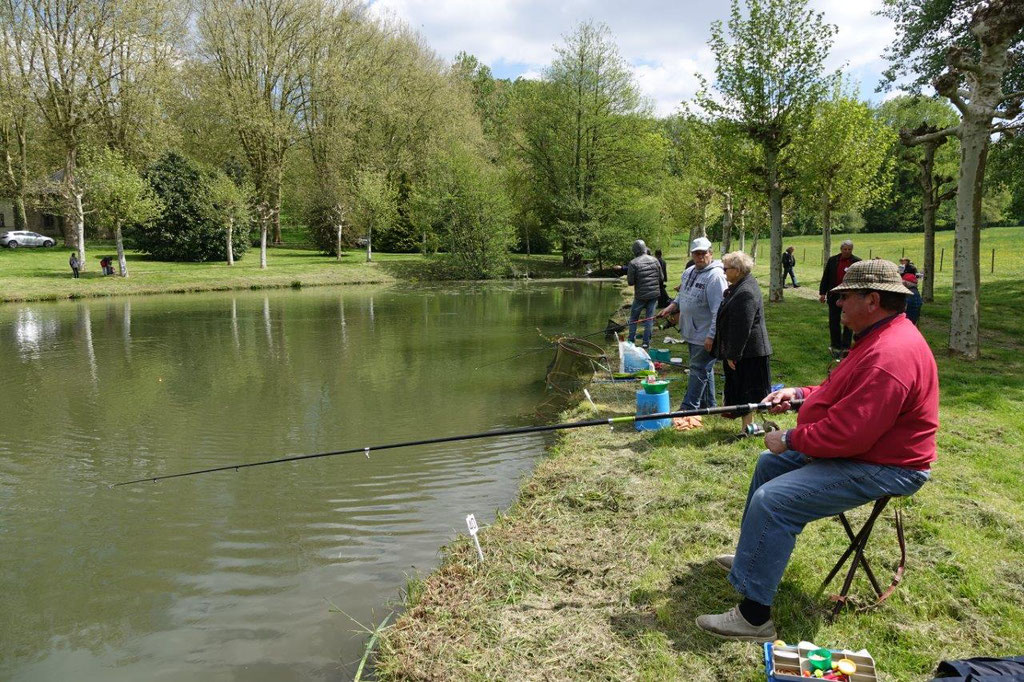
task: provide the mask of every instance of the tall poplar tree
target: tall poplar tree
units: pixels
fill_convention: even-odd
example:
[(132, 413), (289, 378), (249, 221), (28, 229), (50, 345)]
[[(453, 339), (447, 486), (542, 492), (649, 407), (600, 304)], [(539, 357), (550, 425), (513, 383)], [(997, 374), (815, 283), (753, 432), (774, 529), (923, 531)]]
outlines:
[(824, 67), (836, 28), (824, 22), (821, 14), (809, 10), (807, 0), (745, 0), (746, 17), (738, 0), (732, 0), (730, 18), (725, 26), (719, 20), (712, 24), (710, 46), (716, 60), (715, 82), (711, 85), (698, 73), (702, 86), (696, 100), (706, 111), (735, 125), (760, 147), (762, 164), (759, 169), (760, 183), (770, 211), (771, 258), (769, 301), (781, 301), (783, 297), (781, 258), (783, 198), (791, 191), (796, 172), (791, 143), (810, 119), (814, 109), (824, 96), (831, 80)]

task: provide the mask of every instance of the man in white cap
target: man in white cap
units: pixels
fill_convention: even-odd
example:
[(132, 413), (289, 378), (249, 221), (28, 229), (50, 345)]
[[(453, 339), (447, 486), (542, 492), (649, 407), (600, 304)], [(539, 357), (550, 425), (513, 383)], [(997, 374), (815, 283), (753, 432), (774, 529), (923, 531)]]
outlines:
[[(690, 358), (687, 391), (679, 410), (715, 406), (714, 357), (711, 352), (714, 337), (717, 312), (728, 285), (721, 260), (714, 260), (711, 242), (704, 236), (691, 241), (690, 254), (694, 264), (684, 271), (677, 298), (659, 313), (659, 317), (666, 317), (679, 310), (679, 327), (682, 338), (688, 345)], [(680, 429), (701, 427), (701, 417), (692, 417), (679, 420), (676, 425)]]
[(841, 284), (828, 291), (837, 299), (843, 323), (855, 333), (852, 351), (819, 386), (780, 389), (765, 397), (777, 413), (789, 408), (794, 399), (803, 399), (795, 428), (768, 433), (751, 481), (735, 554), (716, 557), (714, 562), (729, 573), (728, 579), (744, 600), (726, 613), (697, 617), (697, 626), (721, 637), (761, 642), (778, 637), (769, 611), (799, 534), (810, 521), (833, 516), (886, 496), (909, 496), (929, 480), (931, 463), (936, 459), (936, 434), (939, 423), (939, 383), (934, 355), (924, 338), (903, 313), (908, 293), (894, 264), (880, 259), (852, 263)]

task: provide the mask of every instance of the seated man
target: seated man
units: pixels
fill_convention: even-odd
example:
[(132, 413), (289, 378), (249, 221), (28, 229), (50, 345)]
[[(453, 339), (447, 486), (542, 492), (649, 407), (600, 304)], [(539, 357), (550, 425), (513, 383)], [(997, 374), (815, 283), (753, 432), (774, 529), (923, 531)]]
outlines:
[(774, 640), (777, 634), (769, 611), (798, 535), (808, 522), (838, 514), (884, 496), (911, 496), (927, 481), (936, 455), (935, 435), (938, 427), (939, 388), (936, 363), (927, 342), (903, 313), (908, 293), (893, 262), (872, 260), (851, 264), (842, 283), (830, 291), (837, 293), (843, 324), (855, 332), (853, 349), (820, 386), (780, 389), (765, 397), (777, 413), (789, 408), (791, 400), (803, 398), (795, 429), (769, 432), (750, 485), (735, 555), (717, 556), (716, 563), (729, 571), (729, 581), (744, 598), (738, 606), (722, 614), (700, 616), (696, 622), (702, 628), (722, 637), (755, 641)]

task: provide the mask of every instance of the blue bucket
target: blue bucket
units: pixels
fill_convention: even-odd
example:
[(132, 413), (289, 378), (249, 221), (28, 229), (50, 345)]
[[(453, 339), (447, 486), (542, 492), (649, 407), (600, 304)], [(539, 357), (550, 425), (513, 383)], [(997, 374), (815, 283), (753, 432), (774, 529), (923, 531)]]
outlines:
[[(671, 399), (668, 391), (653, 394), (649, 394), (642, 390), (637, 392), (637, 416), (667, 412), (671, 412)], [(657, 430), (671, 427), (673, 421), (669, 418), (664, 419), (640, 421), (635, 422), (636, 431)]]

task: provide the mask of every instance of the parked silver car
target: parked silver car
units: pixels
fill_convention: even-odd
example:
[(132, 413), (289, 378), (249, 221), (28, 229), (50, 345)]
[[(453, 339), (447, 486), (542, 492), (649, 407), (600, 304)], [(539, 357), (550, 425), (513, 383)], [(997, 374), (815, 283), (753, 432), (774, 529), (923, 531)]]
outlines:
[(33, 246), (52, 247), (56, 244), (53, 239), (44, 235), (29, 231), (7, 231), (0, 234), (0, 245), (10, 248), (15, 248), (25, 246)]

